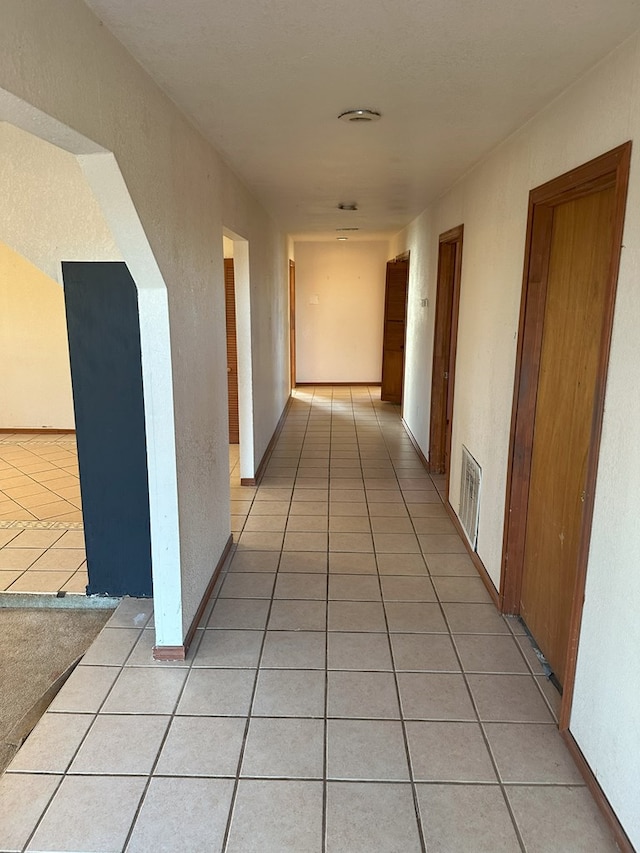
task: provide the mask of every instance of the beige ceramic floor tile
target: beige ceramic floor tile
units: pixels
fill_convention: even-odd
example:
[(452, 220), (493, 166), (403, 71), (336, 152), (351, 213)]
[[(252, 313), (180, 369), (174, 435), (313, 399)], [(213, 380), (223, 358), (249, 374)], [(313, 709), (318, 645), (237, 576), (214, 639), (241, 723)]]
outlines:
[(170, 720), (169, 716), (158, 716), (129, 714), (123, 715), (101, 714), (95, 720), (71, 765), (68, 773), (75, 774), (104, 775), (114, 774), (121, 775), (145, 775), (150, 773), (158, 753)]
[(127, 848), (128, 853), (148, 853), (152, 851), (208, 851), (218, 853), (222, 848), (227, 818), (233, 792), (233, 781), (220, 779), (153, 778), (146, 793)]
[(497, 782), (497, 777), (479, 724), (467, 722), (425, 722), (409, 721), (406, 725), (407, 736), (414, 779), (418, 781), (441, 782)]
[(0, 590), (4, 591), (7, 589), (22, 575), (24, 570), (18, 569), (16, 570), (0, 570)]
[(67, 570), (74, 571), (78, 569), (85, 559), (84, 549), (76, 548), (50, 548), (30, 566), (32, 571), (37, 571), (54, 570), (58, 571)]
[(253, 718), (250, 723), (241, 770), (241, 776), (281, 778), (322, 778), (324, 753), (324, 721), (311, 719), (291, 719)]
[[(458, 785), (417, 785), (421, 818), (428, 850), (441, 851), (452, 853), (519, 853), (521, 849), (502, 792), (498, 786)], [(558, 851), (564, 848), (554, 848)]]
[(369, 784), (332, 782), (328, 784), (327, 803), (327, 853), (337, 853), (348, 850), (352, 853), (368, 853), (372, 850), (382, 853), (394, 853), (400, 849), (405, 853), (417, 853), (422, 847), (416, 822), (415, 811), (410, 785)]
[(560, 735), (555, 724), (495, 724), (491, 723), (484, 726), (502, 781), (509, 784), (560, 784), (583, 785), (583, 779), (565, 744)]
[[(146, 779), (138, 777), (128, 778), (110, 776), (82, 777), (67, 776), (63, 780), (50, 806), (27, 849), (33, 851), (73, 850), (78, 851), (117, 851), (122, 849), (135, 815), (146, 784)], [(95, 808), (98, 802), (101, 808)]]
[(0, 848), (4, 851), (21, 851), (57, 788), (62, 777), (54, 775), (6, 773), (0, 777)]
[(259, 837), (259, 853), (319, 853), (322, 849), (322, 782), (290, 780), (285, 781), (240, 779), (226, 853), (246, 853), (255, 849), (255, 839)]
[(293, 717), (320, 717), (324, 716), (325, 690), (325, 672), (309, 670), (290, 670), (262, 669), (259, 673), (252, 713), (254, 716)]
[(29, 592), (52, 593), (60, 591), (72, 576), (73, 571), (57, 571), (53, 570), (43, 571), (37, 571), (31, 569), (26, 571), (13, 583), (9, 589), (12, 592)]
[(327, 722), (327, 749), (328, 753), (327, 770), (328, 778), (333, 779), (403, 781), (409, 779), (409, 769), (401, 722), (386, 720), (331, 720)]
[(615, 853), (618, 849), (605, 822), (587, 789), (583, 787), (541, 787), (511, 786), (505, 789), (527, 849), (540, 853), (555, 853), (560, 850), (567, 853)]

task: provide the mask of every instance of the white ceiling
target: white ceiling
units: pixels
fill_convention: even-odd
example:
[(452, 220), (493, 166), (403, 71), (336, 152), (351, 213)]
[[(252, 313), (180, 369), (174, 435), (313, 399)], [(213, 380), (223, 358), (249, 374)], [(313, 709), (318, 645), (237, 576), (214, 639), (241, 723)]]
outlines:
[[(285, 229), (298, 236), (333, 236), (340, 225), (359, 226), (368, 235), (397, 232), (492, 148), (640, 26), (640, 4), (635, 0), (84, 0), (199, 128)], [(337, 120), (339, 112), (356, 107), (379, 109), (384, 118), (376, 124), (346, 124)], [(337, 203), (357, 201), (358, 213), (337, 211)]]

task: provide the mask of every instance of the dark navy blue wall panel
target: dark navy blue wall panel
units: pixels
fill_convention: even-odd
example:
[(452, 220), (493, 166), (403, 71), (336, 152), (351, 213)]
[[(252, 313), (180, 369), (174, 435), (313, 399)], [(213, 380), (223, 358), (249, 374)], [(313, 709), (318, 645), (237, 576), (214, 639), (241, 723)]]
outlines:
[(125, 264), (120, 262), (62, 262), (83, 510), (90, 594), (148, 596), (152, 594), (148, 481), (137, 292), (135, 284)]

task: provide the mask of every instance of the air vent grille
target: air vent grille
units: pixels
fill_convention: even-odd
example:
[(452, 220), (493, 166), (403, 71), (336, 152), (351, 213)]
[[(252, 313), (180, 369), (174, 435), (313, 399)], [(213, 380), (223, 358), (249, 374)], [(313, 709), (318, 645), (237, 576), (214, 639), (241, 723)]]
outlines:
[(462, 451), (462, 463), (460, 496), (459, 517), (463, 528), (472, 548), (476, 551), (478, 529), (481, 480), (482, 473), (480, 466), (463, 444)]

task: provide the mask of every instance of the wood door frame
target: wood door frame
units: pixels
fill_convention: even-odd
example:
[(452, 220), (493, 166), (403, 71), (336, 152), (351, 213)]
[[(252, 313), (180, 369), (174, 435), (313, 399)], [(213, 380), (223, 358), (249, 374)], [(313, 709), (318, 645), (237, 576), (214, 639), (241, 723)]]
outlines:
[[(445, 466), (445, 459), (451, 459), (452, 424), (457, 346), (457, 337), (459, 310), (464, 226), (461, 224), (439, 235), (436, 304), (431, 382), (429, 457), (429, 471)], [(445, 284), (451, 287), (451, 313), (450, 318), (443, 316), (443, 299), (441, 275), (442, 271), (442, 249), (443, 245), (455, 245), (455, 257), (452, 281)], [(441, 372), (443, 366), (439, 362), (438, 354), (445, 337), (449, 338), (447, 365), (447, 401), (444, 425), (436, 415), (436, 411), (441, 411), (444, 392), (441, 382), (436, 381), (437, 374)], [(434, 465), (435, 448), (441, 445), (443, 431), (445, 436), (444, 459), (440, 460)], [(449, 490), (447, 477), (445, 488), (447, 499)], [(438, 407), (434, 406), (434, 401), (439, 402)]]
[(292, 391), (296, 386), (296, 314), (295, 291), (295, 261), (289, 258), (289, 343), (290, 365), (290, 385)]
[(388, 277), (390, 264), (405, 262), (407, 266), (406, 271), (405, 298), (404, 311), (404, 333), (402, 351), (401, 395), (399, 404), (401, 417), (403, 416), (404, 408), (404, 374), (406, 363), (406, 348), (408, 307), (410, 274), (410, 249), (387, 261), (385, 268), (385, 296), (383, 314), (383, 332), (382, 343), (383, 361), (381, 369), (381, 380), (380, 384), (382, 393), (383, 382), (384, 360), (385, 340), (389, 295), (389, 286)]
[(631, 141), (530, 191), (522, 293), (519, 326), (507, 476), (500, 598), (500, 608), (503, 613), (517, 615), (519, 611), (524, 565), (524, 551), (528, 504), (528, 487), (532, 461), (533, 439), (554, 206), (612, 187), (615, 192), (613, 235), (606, 287), (607, 291), (598, 364), (586, 478), (585, 500), (581, 525), (577, 573), (570, 619), (570, 630), (566, 661), (566, 673), (559, 725), (561, 732), (568, 728), (572, 700), (588, 558), (612, 329), (624, 223), (631, 150)]

